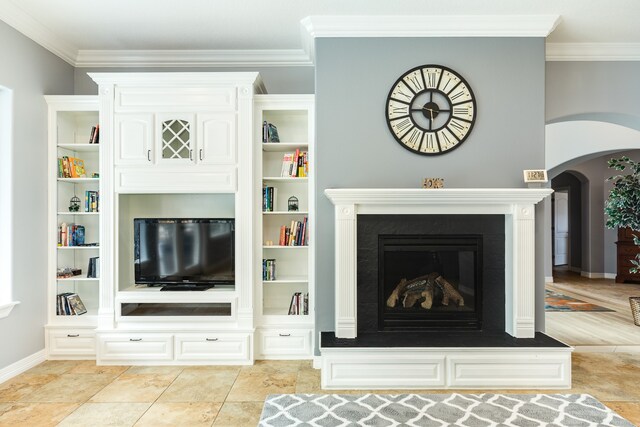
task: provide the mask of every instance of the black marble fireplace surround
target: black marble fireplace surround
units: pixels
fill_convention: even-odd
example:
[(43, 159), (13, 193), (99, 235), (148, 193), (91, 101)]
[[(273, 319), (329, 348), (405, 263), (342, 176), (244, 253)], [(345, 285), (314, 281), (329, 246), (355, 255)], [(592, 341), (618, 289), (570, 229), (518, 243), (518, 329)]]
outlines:
[[(440, 333), (456, 335), (466, 335), (505, 334), (505, 219), (503, 215), (359, 215), (357, 225), (357, 335), (381, 334), (388, 336), (422, 333), (430, 335)], [(386, 300), (390, 292), (388, 283), (384, 289), (384, 282), (394, 281), (404, 275), (396, 270), (395, 264), (409, 276), (416, 276), (438, 270), (455, 285), (461, 284), (465, 301), (464, 307), (457, 308), (452, 305), (445, 307), (435, 304), (431, 310), (420, 309), (418, 305), (411, 309), (405, 310), (400, 307), (392, 309), (386, 306)]]

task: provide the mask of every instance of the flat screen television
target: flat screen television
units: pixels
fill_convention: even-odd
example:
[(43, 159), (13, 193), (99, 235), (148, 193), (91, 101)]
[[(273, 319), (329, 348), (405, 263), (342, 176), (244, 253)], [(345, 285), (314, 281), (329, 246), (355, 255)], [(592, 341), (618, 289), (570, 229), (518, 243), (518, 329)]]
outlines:
[(134, 267), (136, 284), (145, 284), (151, 286), (163, 285), (162, 290), (203, 290), (218, 285), (231, 285), (235, 283), (235, 246), (234, 242), (235, 220), (231, 218), (215, 219), (196, 219), (134, 218)]

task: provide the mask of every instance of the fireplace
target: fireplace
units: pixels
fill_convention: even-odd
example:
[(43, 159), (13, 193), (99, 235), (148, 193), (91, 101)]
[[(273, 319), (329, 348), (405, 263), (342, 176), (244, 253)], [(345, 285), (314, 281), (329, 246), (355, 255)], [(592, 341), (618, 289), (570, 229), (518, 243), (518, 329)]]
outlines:
[(379, 235), (378, 243), (378, 329), (382, 331), (395, 330), (440, 329), (481, 329), (482, 305), (482, 235), (463, 236), (453, 235)]
[(383, 214), (364, 214), (358, 216), (357, 231), (357, 333), (420, 331), (504, 331), (505, 301), (505, 220), (503, 215), (461, 215), (421, 214), (405, 215)]
[[(497, 189), (326, 189), (325, 193), (335, 206), (335, 329), (321, 333), (321, 385), (326, 389), (471, 388), (569, 388), (571, 384), (571, 348), (535, 330), (536, 284), (535, 253), (535, 205), (553, 191), (545, 188), (517, 189), (501, 188)], [(387, 307), (387, 302), (403, 278), (415, 288), (442, 285), (444, 280), (459, 293), (463, 303), (454, 295), (446, 305), (435, 295), (431, 309), (417, 307), (428, 300), (421, 290), (409, 307)]]

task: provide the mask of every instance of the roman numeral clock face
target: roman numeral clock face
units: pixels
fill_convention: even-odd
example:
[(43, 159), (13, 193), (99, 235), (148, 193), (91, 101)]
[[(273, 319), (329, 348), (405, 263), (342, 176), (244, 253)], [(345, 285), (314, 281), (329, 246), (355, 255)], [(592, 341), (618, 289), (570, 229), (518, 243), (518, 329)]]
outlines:
[(470, 86), (458, 73), (446, 67), (438, 65), (424, 65), (410, 70), (399, 78), (392, 87), (387, 98), (386, 113), (387, 123), (394, 138), (405, 148), (416, 153), (426, 155), (436, 155), (443, 154), (456, 148), (464, 142), (472, 130), (476, 117), (476, 102)]

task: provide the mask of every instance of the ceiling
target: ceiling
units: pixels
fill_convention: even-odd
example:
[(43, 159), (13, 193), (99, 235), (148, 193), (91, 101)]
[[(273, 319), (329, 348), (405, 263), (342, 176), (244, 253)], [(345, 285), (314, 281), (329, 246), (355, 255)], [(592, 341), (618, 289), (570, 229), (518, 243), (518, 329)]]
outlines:
[(427, 19), (438, 19), (438, 15), (560, 15), (561, 21), (547, 39), (547, 43), (560, 46), (587, 45), (625, 46), (637, 55), (640, 45), (640, 0), (366, 0), (119, 0), (99, 1), (77, 0), (0, 0), (0, 19), (76, 66), (83, 53), (161, 50), (179, 51), (240, 52), (254, 52), (268, 50), (291, 54), (303, 52), (300, 20), (309, 15), (362, 15), (423, 16)]

